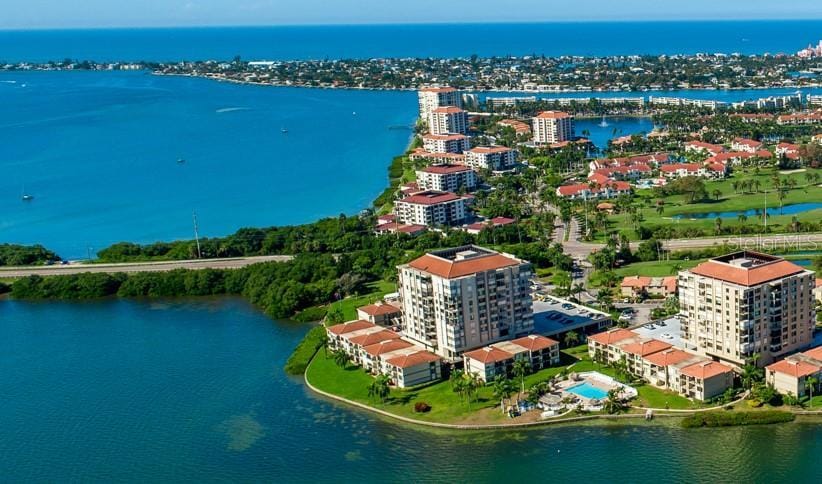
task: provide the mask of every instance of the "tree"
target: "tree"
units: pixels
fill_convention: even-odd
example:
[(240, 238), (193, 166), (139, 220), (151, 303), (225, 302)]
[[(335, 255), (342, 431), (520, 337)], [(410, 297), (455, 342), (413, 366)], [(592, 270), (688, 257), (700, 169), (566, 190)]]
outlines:
[(373, 380), (368, 389), (368, 393), (369, 397), (375, 398), (379, 398), (383, 404), (390, 393), (389, 381), (390, 382), (388, 375), (380, 374)]
[(579, 342), (579, 335), (574, 331), (568, 331), (565, 335), (564, 340), (566, 347), (571, 347), (577, 345)]
[(613, 364), (613, 367), (615, 371), (615, 374), (618, 380), (626, 380), (630, 375), (628, 371), (626, 356), (623, 355), (620, 359)]
[(814, 390), (819, 383), (819, 379), (812, 375), (807, 377), (805, 381), (805, 385), (809, 392), (809, 397), (811, 408), (813, 405), (813, 394)]
[(524, 379), (527, 374), (530, 373), (531, 368), (529, 364), (523, 359), (519, 359), (514, 362), (513, 367), (513, 372), (516, 377), (520, 379), (521, 383), (521, 392), (524, 393)]
[(349, 354), (342, 350), (338, 350), (333, 353), (333, 357), (334, 361), (338, 366), (342, 368), (346, 368), (351, 359)]
[(465, 373), (461, 370), (454, 370), (451, 374), (449, 379), (452, 385), (452, 389), (454, 392), (459, 394), (461, 398), (465, 395), (467, 389), (466, 382)]
[(662, 243), (654, 237), (641, 242), (636, 250), (635, 255), (639, 260), (645, 262), (657, 260), (662, 250)]
[(747, 358), (745, 364), (742, 369), (742, 373), (741, 380), (744, 388), (751, 390), (755, 383), (762, 380), (764, 376), (763, 370), (756, 365), (756, 364), (759, 359), (759, 355), (754, 353), (751, 357)]
[(552, 282), (559, 291), (559, 295), (565, 295), (569, 294), (571, 289), (572, 281), (571, 277), (569, 273), (564, 271), (560, 271), (555, 274), (552, 279)]
[(714, 230), (717, 235), (721, 235), (722, 231), (722, 220), (720, 217), (716, 217), (714, 223)]
[(713, 197), (718, 201), (721, 196), (722, 196), (722, 192), (718, 189), (714, 189), (712, 192)]
[(623, 400), (620, 395), (620, 389), (615, 388), (608, 391), (606, 400), (603, 405), (603, 409), (609, 414), (615, 414), (621, 412), (625, 410), (626, 406)]
[(319, 347), (323, 349), (323, 352), (326, 357), (328, 356), (328, 346), (329, 342), (328, 333), (324, 330), (320, 333), (318, 345), (319, 343)]
[(584, 292), (584, 285), (581, 283), (575, 283), (571, 289), (571, 297), (579, 301), (578, 295)]
[(502, 375), (498, 375), (493, 382), (493, 394), (496, 399), (500, 400), (501, 410), (504, 414), (505, 410), (505, 400), (509, 398), (512, 393), (514, 393), (513, 383)]

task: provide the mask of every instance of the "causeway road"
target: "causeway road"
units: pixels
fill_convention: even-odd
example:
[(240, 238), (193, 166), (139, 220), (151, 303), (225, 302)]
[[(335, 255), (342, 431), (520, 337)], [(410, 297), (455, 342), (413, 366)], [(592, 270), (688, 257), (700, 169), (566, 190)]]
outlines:
[(92, 264), (84, 263), (75, 263), (63, 265), (16, 267), (0, 267), (0, 279), (11, 279), (36, 275), (42, 276), (75, 274), (91, 272), (96, 273), (126, 273), (149, 272), (160, 272), (178, 269), (187, 269), (194, 270), (210, 268), (215, 269), (233, 269), (245, 267), (253, 264), (265, 262), (283, 262), (291, 260), (294, 256), (286, 255), (273, 255), (269, 256), (261, 256), (214, 259), (199, 259), (172, 261)]

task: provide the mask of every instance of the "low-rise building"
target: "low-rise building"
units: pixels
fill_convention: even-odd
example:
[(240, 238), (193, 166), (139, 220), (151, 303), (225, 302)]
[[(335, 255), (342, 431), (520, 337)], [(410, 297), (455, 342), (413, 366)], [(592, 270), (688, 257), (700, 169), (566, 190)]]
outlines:
[(479, 146), (465, 151), (465, 164), (470, 167), (476, 169), (485, 169), (495, 171), (503, 171), (511, 169), (516, 165), (517, 159), (517, 151), (507, 147), (501, 146)]
[(720, 145), (713, 144), (700, 141), (689, 141), (685, 143), (684, 148), (686, 152), (690, 152), (697, 153), (702, 152), (707, 154), (713, 156), (726, 151), (724, 147)]
[(450, 192), (428, 190), (416, 193), (405, 198), (395, 201), (394, 210), (399, 223), (413, 225), (420, 225), (428, 227), (453, 225), (462, 223), (468, 216), (465, 198)]
[(709, 360), (693, 364), (680, 369), (680, 374), (679, 393), (687, 397), (695, 400), (706, 401), (723, 394), (728, 388), (732, 388), (733, 384), (733, 372), (732, 368), (721, 363)]
[(808, 125), (822, 123), (822, 111), (816, 111), (814, 112), (810, 112), (781, 115), (777, 117), (777, 125)]
[(620, 286), (622, 296), (634, 299), (650, 296), (669, 297), (677, 294), (677, 276), (657, 277), (640, 276), (636, 275), (634, 276), (628, 276), (624, 278)]
[(490, 382), (498, 376), (508, 377), (512, 376), (512, 370), (515, 362), (519, 360), (525, 361), (533, 372), (558, 364), (560, 360), (559, 349), (559, 343), (549, 338), (537, 335), (530, 335), (509, 341), (497, 343), (471, 351), (465, 352), (463, 356), (465, 372), (476, 374), (483, 382)]
[(804, 397), (808, 392), (808, 379), (813, 376), (817, 381), (817, 386), (822, 379), (822, 346), (818, 346), (810, 350), (789, 356), (766, 367), (765, 372), (766, 382), (772, 386), (779, 392), (783, 394), (791, 394), (797, 397)]
[(727, 167), (720, 163), (710, 163), (706, 164), (692, 163), (673, 163), (660, 166), (659, 170), (661, 175), (667, 179), (673, 179), (691, 176), (705, 178), (723, 178), (727, 173)]
[(391, 304), (381, 301), (375, 303), (357, 308), (357, 316), (359, 320), (364, 320), (377, 325), (385, 327), (391, 327), (399, 324), (401, 317), (401, 309)]
[(477, 188), (478, 178), (476, 172), (468, 166), (462, 165), (456, 165), (444, 164), (442, 165), (432, 165), (416, 172), (418, 185), (421, 190), (429, 190), (451, 192), (455, 192), (461, 190), (471, 191)]
[(763, 148), (763, 144), (760, 142), (755, 140), (744, 138), (735, 138), (731, 144), (731, 149), (735, 151), (751, 153), (755, 153)]
[(511, 218), (503, 217), (496, 217), (494, 218), (474, 223), (466, 226), (466, 232), (474, 235), (479, 234), (482, 230), (499, 227), (512, 224), (516, 222), (516, 220)]
[(582, 199), (587, 200), (616, 198), (621, 195), (631, 193), (631, 187), (628, 182), (620, 181), (608, 181), (604, 183), (594, 183), (588, 184), (584, 183), (559, 186), (556, 190), (557, 196), (569, 199)]

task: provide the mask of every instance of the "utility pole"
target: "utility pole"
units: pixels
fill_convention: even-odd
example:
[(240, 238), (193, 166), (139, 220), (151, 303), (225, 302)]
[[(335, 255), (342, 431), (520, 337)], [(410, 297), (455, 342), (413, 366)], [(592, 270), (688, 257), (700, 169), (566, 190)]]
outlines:
[(196, 211), (193, 211), (193, 222), (194, 232), (197, 249), (197, 255), (198, 259), (201, 258), (201, 249), (199, 239), (198, 229), (198, 225)]
[(767, 192), (765, 189), (764, 194), (764, 210), (763, 214), (764, 222), (764, 231), (767, 232), (767, 223), (768, 219), (767, 208)]

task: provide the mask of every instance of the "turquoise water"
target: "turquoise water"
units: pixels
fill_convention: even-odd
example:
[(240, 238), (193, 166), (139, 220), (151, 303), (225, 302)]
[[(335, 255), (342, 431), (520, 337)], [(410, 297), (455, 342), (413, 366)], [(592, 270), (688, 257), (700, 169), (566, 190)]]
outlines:
[(575, 121), (575, 131), (578, 136), (584, 136), (583, 131), (588, 130), (588, 137), (599, 149), (605, 149), (609, 140), (621, 136), (636, 134), (646, 134), (652, 131), (654, 127), (653, 123), (649, 117), (606, 117), (604, 125), (601, 119), (579, 119)]
[[(302, 223), (342, 213), (353, 214), (368, 206), (388, 183), (387, 167), (391, 159), (405, 149), (411, 135), (410, 129), (387, 129), (392, 126), (413, 124), (417, 112), (415, 93), (281, 88), (239, 85), (192, 78), (155, 76), (140, 72), (17, 72), (0, 74), (0, 182), (0, 242), (42, 243), (68, 258), (80, 257), (117, 241), (147, 242), (193, 237), (192, 213), (196, 210), (201, 235), (222, 236), (241, 228)], [(23, 189), (36, 197), (32, 202), (21, 202)]]
[[(822, 24), (820, 20), (795, 21), (611, 22), (555, 22), (533, 23), (327, 26), (292, 26), (245, 28), (187, 28), (48, 31), (0, 31), (0, 61), (35, 61), (60, 60), (64, 58), (106, 60), (185, 60), (230, 59), (237, 55), (247, 58), (270, 59), (402, 57), (494, 56), (543, 54), (551, 56), (568, 55), (673, 54), (705, 52), (743, 53), (786, 52), (793, 53), (818, 39)], [(463, 42), (443, 42), (442, 38), (471, 40)]]
[(592, 399), (602, 399), (607, 397), (607, 392), (590, 384), (587, 380), (586, 382), (567, 388), (566, 391), (576, 394), (585, 398)]
[[(671, 218), (678, 219), (703, 219), (726, 218), (737, 218), (741, 213), (749, 217), (753, 217), (758, 216), (762, 209), (748, 209), (750, 210), (738, 211), (710, 212), (692, 213), (675, 215)], [(793, 215), (807, 211), (814, 210), (822, 208), (822, 203), (818, 202), (804, 202), (806, 203), (791, 204), (785, 205), (781, 208), (777, 206), (768, 208), (766, 212), (770, 215)]]
[(549, 476), (556, 482), (577, 481), (582, 468), (588, 482), (659, 482), (660, 475), (675, 482), (819, 482), (822, 472), (815, 461), (822, 451), (822, 426), (803, 424), (696, 431), (642, 424), (543, 428), (531, 431), (450, 433), (409, 428), (313, 396), (298, 379), (286, 377), (281, 366), (308, 326), (270, 320), (241, 300), (226, 298), (166, 301), (111, 300), (85, 303), (25, 303), (0, 300), (0, 466), (3, 482), (408, 482), (510, 482)]

